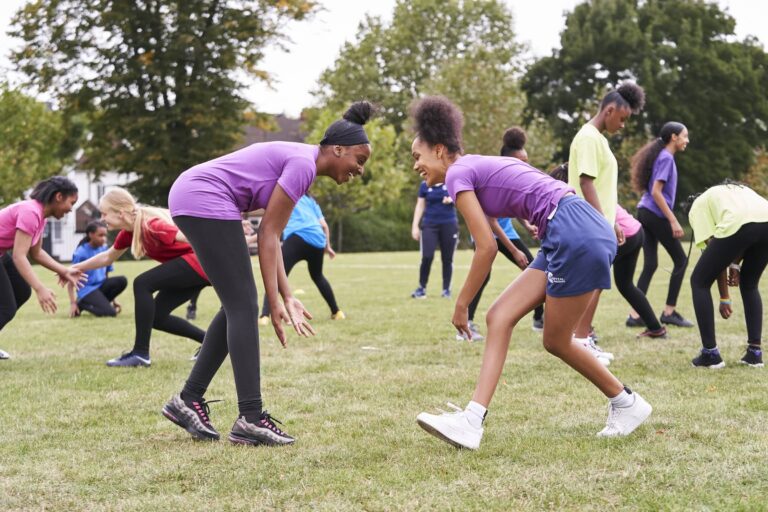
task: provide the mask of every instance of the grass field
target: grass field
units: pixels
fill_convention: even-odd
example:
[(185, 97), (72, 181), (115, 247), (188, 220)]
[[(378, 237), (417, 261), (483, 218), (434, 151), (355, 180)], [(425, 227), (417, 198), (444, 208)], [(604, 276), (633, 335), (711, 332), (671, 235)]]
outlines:
[[(123, 297), (124, 312), (117, 319), (67, 318), (64, 310), (52, 318), (44, 316), (33, 297), (0, 336), (0, 346), (15, 357), (1, 363), (0, 510), (357, 510), (766, 510), (768, 506), (768, 410), (766, 370), (737, 365), (747, 337), (739, 295), (734, 292), (734, 317), (717, 321), (720, 348), (728, 366), (720, 371), (693, 370), (689, 362), (700, 346), (696, 329), (672, 329), (670, 340), (636, 341), (637, 331), (623, 327), (628, 307), (615, 290), (605, 293), (595, 322), (602, 347), (617, 354), (611, 369), (656, 408), (649, 422), (628, 438), (605, 440), (593, 435), (605, 425), (606, 400), (595, 388), (541, 348), (540, 337), (525, 319), (514, 334), (504, 375), (491, 405), (482, 446), (478, 452), (458, 451), (418, 429), (414, 416), (450, 401), (463, 406), (471, 396), (484, 345), (456, 342), (450, 323), (453, 302), (439, 298), (439, 262), (433, 266), (429, 298), (420, 302), (408, 298), (417, 281), (418, 253), (345, 254), (326, 264), (326, 274), (348, 319), (334, 322), (302, 264), (291, 275), (292, 286), (307, 291), (300, 297), (315, 315), (317, 337), (308, 340), (292, 336), (283, 351), (271, 330), (262, 332), (262, 384), (266, 407), (298, 441), (293, 447), (279, 448), (239, 448), (226, 442), (198, 443), (159, 414), (164, 402), (183, 385), (196, 344), (161, 333), (153, 334), (151, 369), (110, 369), (103, 362), (132, 347), (134, 329), (131, 290)], [(228, 360), (211, 386), (207, 398), (225, 400), (212, 405), (212, 422), (225, 437), (235, 418), (237, 401)], [(484, 312), (494, 297), (519, 271), (500, 257), (479, 312)], [(218, 306), (211, 288), (202, 293), (197, 323), (205, 327)], [(659, 269), (649, 295), (657, 313), (663, 305), (668, 273)], [(457, 253), (453, 293), (457, 292), (468, 269), (471, 251)], [(119, 262), (116, 272), (133, 278), (153, 262)], [(694, 319), (687, 278), (678, 309)], [(66, 305), (65, 292), (58, 292), (60, 306)]]

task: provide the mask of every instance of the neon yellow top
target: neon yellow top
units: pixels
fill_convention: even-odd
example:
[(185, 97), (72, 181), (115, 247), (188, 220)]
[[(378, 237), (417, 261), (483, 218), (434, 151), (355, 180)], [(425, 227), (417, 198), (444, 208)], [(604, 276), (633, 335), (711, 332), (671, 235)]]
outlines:
[(574, 138), (570, 146), (568, 184), (576, 190), (579, 196), (584, 197), (580, 184), (580, 175), (586, 175), (592, 177), (599, 201), (604, 215), (611, 225), (615, 224), (616, 210), (618, 199), (617, 195), (618, 177), (618, 164), (609, 146), (608, 141), (592, 123), (585, 123)]
[(689, 215), (689, 221), (694, 233), (694, 240), (697, 246), (701, 248), (705, 247), (706, 241), (712, 237), (719, 238), (726, 238), (733, 235), (745, 224), (768, 222), (768, 201), (746, 186), (732, 185), (717, 185), (708, 189), (693, 202)]

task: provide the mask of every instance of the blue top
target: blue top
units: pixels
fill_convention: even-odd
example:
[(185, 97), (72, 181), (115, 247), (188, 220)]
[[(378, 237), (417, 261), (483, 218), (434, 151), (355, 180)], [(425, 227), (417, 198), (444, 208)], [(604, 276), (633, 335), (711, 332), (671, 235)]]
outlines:
[(443, 183), (432, 187), (428, 187), (425, 181), (420, 184), (418, 197), (426, 199), (426, 205), (422, 223), (431, 225), (442, 224), (457, 224), (458, 222), (456, 213), (453, 202), (447, 204), (443, 203), (443, 199), (449, 196), (447, 188)]
[(508, 217), (504, 217), (497, 219), (500, 226), (503, 230), (509, 240), (513, 240), (521, 238), (516, 231), (512, 224), (512, 219)]
[(296, 204), (293, 210), (283, 233), (284, 240), (294, 234), (300, 237), (311, 246), (323, 249), (326, 245), (326, 236), (319, 222), (323, 217), (322, 211), (316, 201), (307, 195), (303, 195)]
[[(77, 295), (78, 301), (97, 289), (103, 284), (107, 277), (107, 273), (114, 271), (113, 265), (109, 266), (87, 271), (85, 272), (88, 277), (88, 279), (84, 286), (77, 291)], [(95, 249), (90, 243), (84, 243), (75, 249), (72, 260), (72, 264), (84, 261), (109, 249), (109, 245), (106, 244)]]

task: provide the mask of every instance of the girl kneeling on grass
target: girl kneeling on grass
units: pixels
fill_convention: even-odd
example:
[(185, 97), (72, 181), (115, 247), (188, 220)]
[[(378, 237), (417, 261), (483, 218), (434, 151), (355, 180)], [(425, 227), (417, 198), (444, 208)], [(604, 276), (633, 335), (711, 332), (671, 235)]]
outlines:
[(759, 287), (759, 281), (768, 263), (768, 201), (746, 186), (738, 183), (726, 183), (709, 188), (692, 202), (689, 219), (697, 246), (705, 248), (691, 275), (692, 298), (703, 347), (700, 354), (691, 361), (694, 367), (715, 369), (726, 366), (716, 346), (713, 305), (710, 289), (717, 279), (720, 298), (719, 312), (725, 320), (733, 314), (727, 285), (739, 286), (743, 304), (747, 330), (747, 349), (740, 363), (755, 367), (763, 367), (761, 343), (763, 311)]
[[(42, 247), (42, 239), (47, 217), (52, 216), (59, 219), (71, 211), (78, 198), (78, 191), (76, 185), (63, 176), (56, 176), (37, 183), (30, 196), (30, 199), (14, 203), (0, 210), (0, 306), (0, 331), (12, 320), (18, 310), (29, 298), (32, 290), (36, 292), (40, 306), (47, 313), (55, 313), (57, 309), (54, 293), (42, 283), (33, 270), (28, 257), (57, 274), (61, 285), (69, 284), (80, 287), (80, 280), (86, 278), (81, 271), (68, 269), (53, 259)], [(0, 350), (0, 360), (11, 358), (7, 352)]]
[(136, 277), (133, 283), (135, 306), (135, 341), (133, 350), (106, 362), (109, 367), (148, 367), (151, 363), (149, 349), (152, 328), (187, 338), (199, 343), (203, 341), (206, 332), (183, 319), (171, 314), (177, 307), (186, 302), (202, 288), (209, 285), (207, 277), (189, 243), (173, 222), (167, 210), (138, 205), (130, 193), (123, 189), (115, 188), (106, 193), (100, 201), (99, 208), (103, 219), (109, 229), (120, 230), (113, 244), (109, 249), (72, 266), (81, 270), (91, 270), (109, 266), (129, 249), (137, 260), (145, 255), (161, 263)]
[(616, 239), (612, 228), (594, 208), (576, 195), (571, 187), (516, 159), (462, 154), (461, 141), (462, 113), (444, 97), (428, 97), (416, 102), (412, 111), (416, 135), (412, 148), (415, 169), (428, 184), (445, 182), (476, 243), (476, 249), (468, 275), (457, 300), (452, 322), (457, 329), (469, 337), (468, 306), (490, 270), (497, 248), (487, 217), (514, 217), (527, 219), (537, 227), (542, 244), (536, 260), (494, 301), (486, 316), (488, 334), (479, 379), (473, 396), (466, 409), (440, 415), (422, 413), (416, 418), (420, 426), (437, 437), (457, 447), (478, 449), (483, 433), (483, 421), (503, 368), (513, 328), (521, 318), (544, 301), (547, 313), (543, 334), (544, 347), (591, 381), (610, 399), (608, 421), (598, 436), (617, 436), (630, 434), (651, 414), (652, 408), (643, 398), (629, 390), (580, 344), (572, 342), (573, 329), (586, 308), (595, 289), (610, 289), (610, 266), (616, 252)]

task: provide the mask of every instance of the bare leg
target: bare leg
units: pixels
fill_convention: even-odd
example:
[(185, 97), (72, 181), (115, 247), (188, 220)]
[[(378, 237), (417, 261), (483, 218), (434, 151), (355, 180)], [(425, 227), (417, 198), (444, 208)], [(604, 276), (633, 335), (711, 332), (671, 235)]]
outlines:
[(587, 307), (582, 316), (579, 320), (574, 330), (575, 337), (582, 338), (586, 338), (589, 334), (590, 330), (599, 301), (600, 295), (602, 290), (597, 290), (591, 292), (593, 295)]

